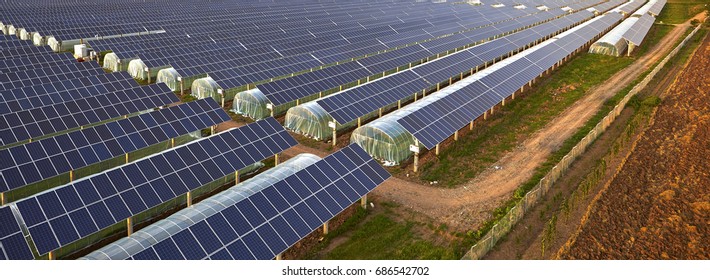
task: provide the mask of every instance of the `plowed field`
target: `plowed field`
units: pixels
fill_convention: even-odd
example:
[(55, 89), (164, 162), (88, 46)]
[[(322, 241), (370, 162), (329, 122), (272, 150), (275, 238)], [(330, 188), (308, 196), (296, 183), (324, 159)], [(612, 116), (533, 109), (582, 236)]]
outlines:
[(688, 66), (665, 95), (652, 123), (612, 183), (593, 208), (588, 220), (567, 253), (560, 257), (567, 259), (710, 259), (710, 70), (710, 37), (706, 37), (703, 43), (692, 58)]

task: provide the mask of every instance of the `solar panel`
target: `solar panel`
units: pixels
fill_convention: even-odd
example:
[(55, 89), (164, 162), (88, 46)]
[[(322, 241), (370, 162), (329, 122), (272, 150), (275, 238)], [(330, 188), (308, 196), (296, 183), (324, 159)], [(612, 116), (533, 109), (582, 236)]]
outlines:
[(159, 107), (180, 101), (165, 84), (161, 83), (119, 91), (37, 108), (3, 115), (0, 119), (0, 127), (5, 128), (0, 131), (0, 146), (6, 145), (47, 135), (123, 116), (141, 111)]
[(658, 0), (650, 7), (649, 12), (650, 13), (655, 16), (658, 16), (662, 10), (665, 5), (667, 1), (668, 0)]
[(43, 193), (17, 202), (18, 209), (29, 229), (30, 235), (41, 255), (97, 232), (123, 220), (233, 173), (238, 170), (269, 157), (293, 146), (297, 143), (274, 118), (269, 118), (238, 128), (229, 130), (98, 174), (78, 180)]
[(352, 62), (333, 66), (310, 72), (260, 85), (258, 87), (262, 92), (271, 102), (277, 106), (327, 90), (368, 76), (374, 74), (356, 62)]
[(453, 93), (423, 107), (412, 113), (396, 121), (416, 137), (428, 150), (433, 148), (469, 122), (477, 118), (490, 108), (517, 90), (523, 85), (544, 71), (552, 64), (560, 60), (620, 19), (621, 15), (614, 13), (597, 18), (594, 22), (574, 31), (574, 33), (588, 34), (590, 29), (594, 31), (586, 40), (572, 34), (559, 38), (553, 42), (571, 43), (563, 50), (551, 41), (547, 41), (546, 45), (540, 45), (530, 49), (518, 56), (517, 60), (504, 65), (497, 64), (496, 69), (465, 87)]
[(638, 21), (636, 21), (622, 37), (637, 46), (638, 46), (642, 43), (644, 39), (654, 22), (655, 18), (649, 14), (645, 14), (640, 17)]
[(343, 124), (347, 123), (378, 109), (394, 103), (404, 98), (429, 87), (431, 84), (422, 79), (419, 75), (409, 69), (396, 75), (391, 75), (357, 87), (315, 101), (332, 116), (338, 123)]
[(48, 66), (57, 66), (65, 64), (78, 63), (72, 56), (70, 53), (63, 53), (57, 54), (51, 53), (53, 54), (41, 54), (33, 56), (12, 58), (8, 59), (0, 60), (0, 73), (14, 72), (25, 71), (30, 69), (47, 67)]
[(272, 259), (335, 216), (390, 177), (390, 174), (379, 165), (356, 144), (352, 144), (337, 152), (254, 194), (245, 191), (242, 198), (218, 212), (206, 214), (203, 220), (198, 221), (175, 234), (157, 243), (130, 257), (136, 259), (258, 259), (265, 260)]
[(34, 259), (33, 255), (18, 222), (9, 206), (0, 207), (0, 260), (30, 260)]
[(41, 107), (90, 97), (108, 93), (132, 88), (139, 87), (138, 83), (126, 72), (116, 72), (103, 75), (85, 77), (42, 84), (32, 86), (0, 91), (0, 116), (11, 113), (23, 111)]
[(18, 72), (4, 73), (0, 75), (0, 90), (6, 90), (10, 89), (60, 81), (75, 78), (100, 75), (103, 75), (104, 73), (100, 66), (95, 62), (88, 62), (84, 63), (79, 63), (62, 65), (44, 68), (39, 68)]
[(43, 46), (39, 47), (33, 46), (26, 46), (28, 47), (19, 48), (4, 50), (0, 50), (0, 59), (8, 59), (20, 57), (24, 57), (38, 55), (44, 55), (53, 53), (52, 49), (48, 46)]
[(0, 159), (2, 163), (0, 167), (0, 192), (11, 190), (110, 159), (192, 132), (202, 129), (230, 120), (226, 112), (211, 98), (207, 98), (155, 111), (61, 135), (10, 148), (5, 150), (0, 150)]

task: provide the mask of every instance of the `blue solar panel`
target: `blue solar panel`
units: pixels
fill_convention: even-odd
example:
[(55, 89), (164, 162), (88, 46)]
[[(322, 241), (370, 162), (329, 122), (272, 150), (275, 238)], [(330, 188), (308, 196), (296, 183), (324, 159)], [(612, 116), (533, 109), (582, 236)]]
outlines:
[(245, 189), (241, 200), (216, 213), (212, 213), (177, 233), (133, 255), (133, 259), (271, 259), (293, 245), (389, 178), (390, 174), (370, 157), (357, 144), (352, 144), (278, 182), (255, 193)]
[[(275, 119), (269, 118), (236, 129), (232, 129), (140, 160), (135, 162), (58, 187), (44, 193), (16, 202), (17, 206), (30, 231), (30, 235), (35, 243), (40, 254), (44, 254), (144, 211), (234, 172), (298, 144)], [(75, 193), (83, 200), (81, 206), (75, 210), (67, 210), (76, 207), (68, 207), (58, 197), (61, 192)], [(82, 209), (87, 210), (95, 224), (80, 226), (84, 221), (74, 221), (71, 216)]]
[[(2, 180), (0, 180), (0, 192), (4, 192), (75, 170), (138, 150), (170, 139), (182, 135), (212, 126), (230, 120), (229, 116), (212, 98), (208, 98), (108, 123), (14, 147), (4, 150), (0, 150), (0, 172)], [(30, 177), (22, 173), (23, 170), (31, 170), (31, 174), (40, 174)], [(33, 165), (36, 171), (31, 169)]]
[(316, 101), (324, 109), (340, 124), (344, 124), (398, 101), (421, 91), (432, 85), (424, 80), (417, 74), (411, 70), (407, 70), (399, 73), (376, 80), (371, 82)]
[(158, 107), (177, 102), (179, 100), (166, 85), (162, 83), (124, 90), (42, 107), (24, 111), (6, 114), (0, 118), (1, 127), (5, 128), (0, 131), (0, 145), (6, 145), (59, 132), (78, 127), (112, 119), (141, 111)]
[(18, 222), (13, 213), (10, 207), (0, 207), (0, 260), (29, 260), (34, 259), (33, 255)]

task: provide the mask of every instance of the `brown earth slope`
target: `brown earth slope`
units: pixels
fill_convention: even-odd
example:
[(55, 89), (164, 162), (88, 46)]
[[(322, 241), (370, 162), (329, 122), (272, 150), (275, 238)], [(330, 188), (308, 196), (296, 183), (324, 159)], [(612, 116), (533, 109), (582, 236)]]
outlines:
[(640, 140), (628, 160), (609, 187), (592, 208), (588, 219), (567, 252), (559, 256), (564, 259), (710, 259), (710, 71), (710, 37), (706, 37), (687, 67), (667, 93), (655, 116), (652, 124)]

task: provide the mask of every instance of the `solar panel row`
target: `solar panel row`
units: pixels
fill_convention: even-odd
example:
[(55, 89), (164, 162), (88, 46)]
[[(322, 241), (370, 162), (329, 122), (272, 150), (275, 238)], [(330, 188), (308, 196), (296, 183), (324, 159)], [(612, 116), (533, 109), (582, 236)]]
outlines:
[(296, 141), (291, 137), (275, 119), (271, 118), (221, 133), (94, 175), (17, 202), (16, 204), (27, 226), (38, 251), (42, 255), (106, 228), (144, 211), (233, 173), (238, 170), (269, 157), (295, 145)]
[(246, 190), (241, 198), (222, 210), (192, 224), (181, 231), (153, 245), (130, 257), (137, 260), (146, 259), (174, 260), (179, 259), (217, 259), (264, 260), (272, 259), (332, 218), (390, 177), (389, 173), (377, 163), (358, 146), (353, 144), (254, 194), (249, 194)]
[(0, 183), (0, 192), (11, 190), (37, 182), (100, 162), (108, 160), (161, 142), (224, 122), (230, 119), (226, 113), (212, 98), (196, 101), (108, 123), (18, 146), (4, 150), (0, 150), (0, 172), (2, 179)]

